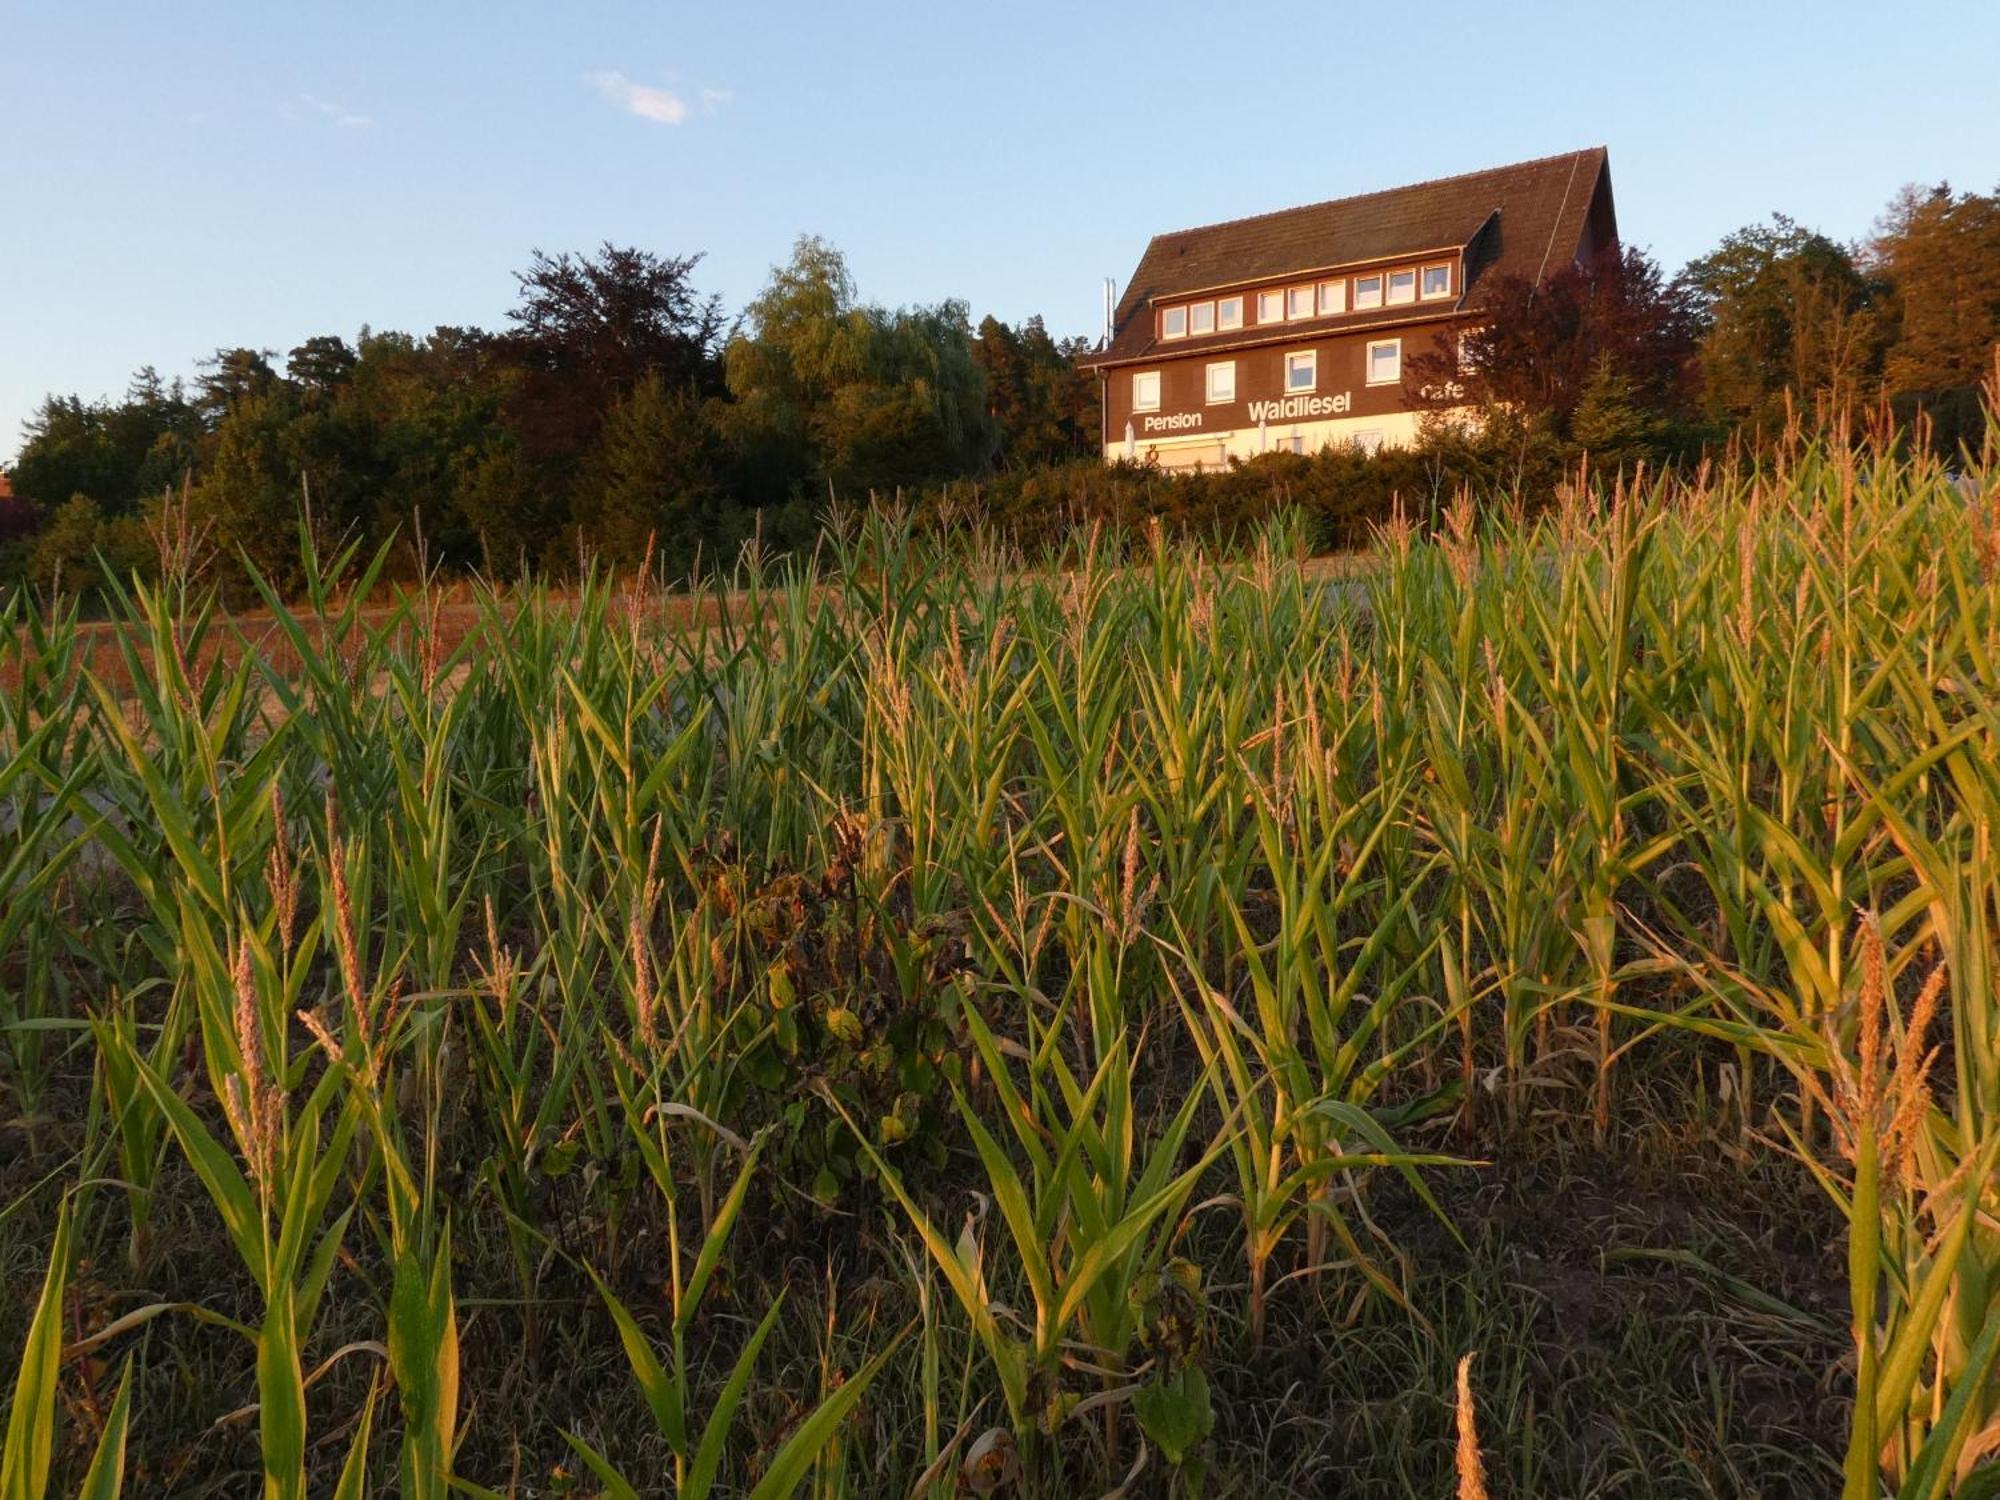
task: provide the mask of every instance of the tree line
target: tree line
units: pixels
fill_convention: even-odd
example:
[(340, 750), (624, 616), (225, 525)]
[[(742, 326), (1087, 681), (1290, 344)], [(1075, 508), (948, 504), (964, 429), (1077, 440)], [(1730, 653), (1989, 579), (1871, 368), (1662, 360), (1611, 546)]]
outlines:
[(1052, 338), (1038, 317), (1014, 326), (990, 317), (974, 328), (965, 302), (892, 309), (862, 302), (841, 254), (807, 236), (734, 322), (695, 282), (701, 259), (609, 245), (590, 255), (535, 253), (503, 331), (441, 326), (422, 338), (394, 331), (312, 337), (288, 352), (222, 348), (185, 384), (142, 369), (121, 401), (50, 396), (34, 415), (10, 477), (17, 507), (0, 570), (56, 590), (87, 587), (100, 553), (121, 571), (147, 565), (161, 513), (202, 537), (211, 556), (243, 554), (282, 586), (295, 562), (300, 514), (323, 540), (402, 538), (403, 564), (507, 576), (575, 570), (586, 559), (628, 568), (648, 556), (675, 573), (733, 555), (754, 534), (775, 548), (809, 543), (828, 496), (915, 489), (945, 478), (1062, 461), (1096, 449), (1097, 382), (1074, 363), (1086, 342)]
[(1865, 241), (1844, 245), (1783, 215), (1736, 230), (1669, 280), (1648, 256), (1628, 247), (1562, 270), (1538, 286), (1521, 277), (1489, 279), (1474, 294), (1479, 326), (1459, 351), (1432, 350), (1412, 363), (1438, 397), (1525, 414), (1532, 426), (1607, 466), (1688, 455), (1735, 437), (1755, 443), (1823, 410), (1856, 413), (1875, 407), (1947, 455), (1981, 441), (1980, 385), (1993, 376), (2000, 333), (2000, 194), (1957, 193), (1941, 185), (1901, 190)]
[(101, 556), (121, 571), (149, 566), (162, 513), (220, 557), (243, 553), (282, 586), (289, 581), (301, 513), (324, 540), (400, 538), (400, 564), (504, 577), (655, 560), (674, 573), (730, 559), (752, 535), (774, 549), (810, 544), (828, 501), (900, 492), (946, 521), (970, 517), (1034, 542), (1077, 523), (1155, 518), (1212, 531), (1250, 523), (1276, 507), (1307, 510), (1328, 542), (1348, 541), (1395, 504), (1469, 485), (1535, 497), (1586, 453), (1600, 469), (1684, 462), (1731, 440), (1755, 442), (1818, 410), (1876, 408), (1945, 452), (1980, 441), (1980, 381), (1992, 375), (2000, 324), (2000, 196), (1939, 187), (1901, 191), (1865, 240), (1844, 244), (1782, 216), (1738, 230), (1673, 276), (1629, 246), (1541, 281), (1489, 277), (1474, 289), (1475, 332), (1410, 360), (1411, 378), (1439, 408), (1475, 408), (1480, 423), (1436, 422), (1416, 451), (1271, 457), (1184, 479), (1098, 460), (1099, 385), (1077, 362), (1090, 342), (1052, 337), (1041, 321), (972, 323), (964, 301), (892, 309), (861, 300), (840, 251), (806, 236), (735, 319), (697, 285), (701, 259), (606, 244), (593, 254), (534, 254), (505, 327), (316, 336), (289, 351), (221, 348), (189, 384), (142, 369), (120, 401), (50, 395), (29, 422), (0, 512), (0, 575), (61, 591), (90, 587)]

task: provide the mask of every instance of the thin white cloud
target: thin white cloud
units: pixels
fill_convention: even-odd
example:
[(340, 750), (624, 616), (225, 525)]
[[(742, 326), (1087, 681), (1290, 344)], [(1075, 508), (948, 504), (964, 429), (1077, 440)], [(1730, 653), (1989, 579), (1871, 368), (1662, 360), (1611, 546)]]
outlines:
[(682, 125), (697, 112), (706, 115), (713, 114), (733, 98), (731, 91), (705, 87), (700, 89), (692, 102), (682, 94), (666, 88), (642, 84), (617, 71), (600, 71), (586, 75), (586, 82), (613, 106), (630, 115), (653, 123), (672, 126)]
[(309, 94), (301, 94), (301, 101), (340, 128), (361, 129), (373, 128), (376, 123), (373, 117), (366, 114), (351, 112), (343, 107), (317, 98)]

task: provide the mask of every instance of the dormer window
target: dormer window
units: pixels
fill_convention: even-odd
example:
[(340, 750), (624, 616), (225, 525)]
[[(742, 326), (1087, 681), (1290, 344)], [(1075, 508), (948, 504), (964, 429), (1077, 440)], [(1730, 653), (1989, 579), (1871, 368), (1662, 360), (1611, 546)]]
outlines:
[(1423, 266), (1421, 274), (1421, 296), (1425, 301), (1451, 296), (1451, 266), (1447, 264)]
[(1283, 290), (1269, 290), (1258, 293), (1257, 308), (1259, 325), (1284, 321), (1285, 297)]
[(1163, 309), (1161, 316), (1161, 338), (1166, 339), (1176, 339), (1186, 337), (1188, 330), (1188, 308), (1182, 304)]
[(1382, 307), (1383, 301), (1383, 277), (1379, 273), (1354, 278), (1354, 306), (1357, 311)]
[(1293, 320), (1309, 319), (1314, 315), (1314, 288), (1308, 285), (1292, 287), (1287, 290), (1287, 318)]
[(1220, 298), (1217, 304), (1217, 325), (1220, 330), (1226, 331), (1239, 329), (1243, 326), (1244, 300), (1241, 295)]
[(1321, 282), (1318, 286), (1318, 311), (1321, 316), (1345, 313), (1347, 305), (1347, 284), (1345, 279)]
[(1199, 336), (1213, 332), (1215, 325), (1215, 303), (1205, 301), (1189, 305), (1189, 330), (1191, 335)]
[(1414, 269), (1391, 271), (1388, 277), (1387, 304), (1392, 305), (1403, 305), (1413, 302), (1416, 297), (1416, 273)]

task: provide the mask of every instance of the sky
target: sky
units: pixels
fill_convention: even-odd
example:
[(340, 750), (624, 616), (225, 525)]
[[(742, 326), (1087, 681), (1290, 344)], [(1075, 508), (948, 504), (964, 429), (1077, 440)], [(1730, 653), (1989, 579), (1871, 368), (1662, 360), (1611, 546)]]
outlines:
[(219, 345), (287, 350), (314, 334), (503, 323), (531, 251), (588, 250), (606, 241), (705, 257), (695, 279), (735, 313), (804, 232), (840, 247), (865, 299), (897, 306), (955, 297), (1012, 322), (1040, 312), (1055, 334), (1099, 332), (1104, 276), (1126, 277), (1151, 234), (1598, 144), (1608, 145), (1622, 235), (1674, 270), (1733, 229), (1780, 211), (1845, 241), (1863, 237), (1899, 185), (1941, 181), (1986, 192), (2000, 183), (2000, 3), (1948, 0), (1905, 6), (1824, 3), (1328, 4), (759, 3), (234, 3), (0, 3), (0, 463), (46, 392), (115, 397), (140, 365), (183, 376)]

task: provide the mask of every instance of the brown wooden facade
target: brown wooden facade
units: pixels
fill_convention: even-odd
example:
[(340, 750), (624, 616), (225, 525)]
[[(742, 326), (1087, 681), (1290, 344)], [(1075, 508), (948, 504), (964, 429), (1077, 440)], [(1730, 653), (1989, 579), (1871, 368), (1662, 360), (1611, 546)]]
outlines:
[(1107, 345), (1087, 362), (1103, 375), (1104, 455), (1174, 466), (1246, 458), (1272, 450), (1311, 451), (1330, 444), (1391, 445), (1413, 441), (1420, 413), (1438, 408), (1411, 369), (1418, 356), (1451, 351), (1473, 315), (1468, 294), (1483, 275), (1516, 274), (1537, 278), (1617, 242), (1606, 155), (1599, 149), (1158, 237), (1151, 243), (1120, 304)]

